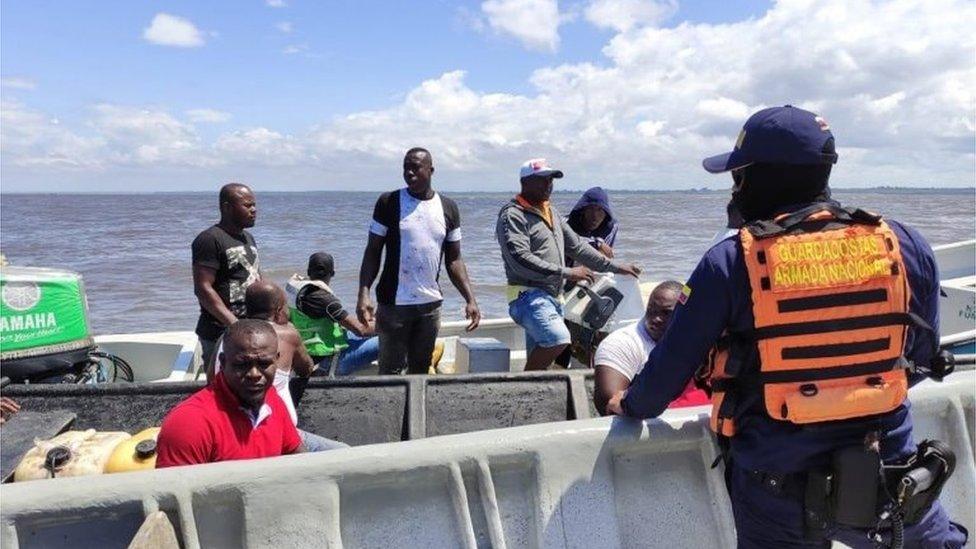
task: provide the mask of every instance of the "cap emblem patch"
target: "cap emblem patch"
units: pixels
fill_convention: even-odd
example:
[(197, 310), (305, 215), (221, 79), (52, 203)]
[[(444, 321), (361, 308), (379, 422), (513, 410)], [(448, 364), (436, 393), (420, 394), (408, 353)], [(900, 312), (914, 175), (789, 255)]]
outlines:
[(742, 129), (739, 134), (736, 141), (734, 148), (736, 149), (740, 149), (741, 148), (746, 135), (746, 130)]

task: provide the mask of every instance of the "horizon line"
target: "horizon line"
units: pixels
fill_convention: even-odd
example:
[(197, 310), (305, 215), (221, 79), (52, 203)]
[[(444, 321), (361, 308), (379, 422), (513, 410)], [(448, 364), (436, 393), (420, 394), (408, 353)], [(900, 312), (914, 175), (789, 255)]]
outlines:
[[(212, 194), (219, 189), (212, 190), (169, 190), (147, 191), (125, 191), (119, 190), (101, 191), (94, 190), (90, 191), (26, 191), (16, 190), (12, 191), (0, 190), (0, 196), (7, 195), (146, 195), (169, 194)], [(968, 191), (972, 192), (976, 191), (976, 186), (917, 187), (913, 186), (873, 186), (869, 187), (831, 187), (831, 191), (878, 191), (882, 190), (899, 191), (950, 191), (959, 192)], [(652, 189), (626, 189), (601, 186), (605, 191), (629, 193), (654, 192), (728, 192), (730, 187), (719, 188), (703, 187)], [(285, 189), (281, 190), (261, 190), (260, 194), (275, 193), (287, 194), (310, 193), (349, 193), (347, 194), (386, 192), (382, 190), (360, 190), (338, 189), (323, 190), (309, 189)], [(450, 190), (445, 192), (454, 193), (493, 194), (508, 194), (516, 189), (506, 190)], [(584, 188), (554, 189), (553, 194), (577, 192), (583, 192), (592, 187)]]

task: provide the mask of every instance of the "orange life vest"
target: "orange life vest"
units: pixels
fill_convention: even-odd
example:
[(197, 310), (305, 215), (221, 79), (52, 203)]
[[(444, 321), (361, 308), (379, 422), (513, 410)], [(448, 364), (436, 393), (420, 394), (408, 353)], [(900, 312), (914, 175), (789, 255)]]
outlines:
[(928, 326), (909, 311), (910, 291), (897, 237), (880, 217), (860, 210), (846, 210), (830, 204), (817, 204), (796, 213), (746, 225), (739, 234), (750, 284), (755, 327), (748, 333), (727, 333), (713, 350), (699, 375), (712, 392), (712, 430), (727, 437), (735, 434), (734, 417), (747, 392), (761, 396), (766, 413), (773, 419), (805, 424), (864, 417), (892, 411), (906, 399), (908, 386), (904, 349), (909, 325)]

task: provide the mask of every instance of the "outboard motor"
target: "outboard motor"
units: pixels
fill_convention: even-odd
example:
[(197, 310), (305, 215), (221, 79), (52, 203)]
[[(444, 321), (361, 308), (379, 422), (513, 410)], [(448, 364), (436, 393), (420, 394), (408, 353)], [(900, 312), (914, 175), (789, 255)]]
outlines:
[(642, 317), (644, 310), (637, 280), (630, 276), (607, 274), (600, 274), (591, 286), (577, 285), (566, 294), (565, 317), (572, 339), (571, 347), (574, 358), (582, 364), (589, 366), (596, 348), (605, 336), (617, 328)]
[(98, 351), (90, 332), (87, 301), (81, 275), (70, 271), (41, 268), (3, 266), (0, 270), (0, 374), (15, 383), (79, 383), (100, 381), (101, 359), (108, 359), (115, 365), (116, 373), (121, 369), (124, 377), (132, 378), (131, 367), (122, 360)]

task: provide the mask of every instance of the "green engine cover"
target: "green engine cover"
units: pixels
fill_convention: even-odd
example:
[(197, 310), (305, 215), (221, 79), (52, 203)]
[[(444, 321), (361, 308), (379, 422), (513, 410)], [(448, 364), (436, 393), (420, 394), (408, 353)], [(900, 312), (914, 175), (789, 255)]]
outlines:
[(74, 350), (93, 345), (89, 327), (87, 303), (82, 278), (79, 274), (63, 270), (17, 267), (3, 267), (0, 271), (0, 361)]

